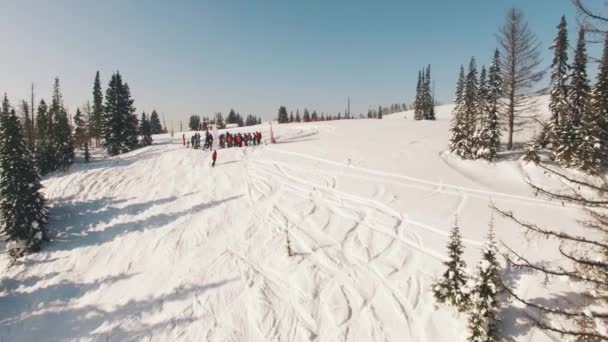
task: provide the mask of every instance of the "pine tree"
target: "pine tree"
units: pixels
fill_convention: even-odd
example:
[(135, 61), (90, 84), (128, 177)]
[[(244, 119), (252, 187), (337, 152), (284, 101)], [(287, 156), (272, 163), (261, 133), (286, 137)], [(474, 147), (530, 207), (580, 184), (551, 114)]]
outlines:
[(84, 117), (79, 108), (78, 107), (76, 113), (74, 117), (74, 121), (76, 125), (75, 134), (74, 138), (76, 146), (84, 151), (85, 162), (89, 162), (90, 156), (88, 144), (89, 144), (87, 123), (84, 118)]
[(456, 222), (450, 233), (450, 240), (447, 247), (448, 251), (448, 260), (443, 263), (447, 268), (442, 277), (433, 287), (433, 294), (437, 301), (441, 303), (448, 302), (456, 307), (461, 312), (465, 311), (469, 305), (469, 300), (466, 288), (468, 277), (466, 273), (466, 264), (462, 257), (463, 251), (462, 239), (457, 222)]
[(143, 112), (141, 116), (140, 125), (140, 133), (142, 137), (141, 141), (143, 146), (147, 146), (152, 144), (153, 141), (152, 136), (150, 123), (145, 112)]
[(52, 148), (50, 130), (51, 132), (52, 121), (50, 115), (48, 115), (48, 107), (43, 99), (41, 100), (37, 110), (36, 123), (36, 133), (37, 137), (35, 159), (36, 157), (36, 166), (40, 175), (45, 175), (53, 170), (55, 168), (52, 164), (54, 153)]
[(487, 241), (483, 249), (482, 260), (477, 267), (477, 272), (472, 290), (470, 295), (471, 309), (468, 320), (469, 332), (468, 340), (472, 342), (493, 342), (498, 341), (498, 319), (499, 305), (497, 298), (500, 282), (500, 266), (497, 259), (498, 251), (496, 244), (492, 223), (491, 222)]
[(121, 112), (121, 95), (122, 81), (119, 73), (112, 74), (112, 76), (106, 91), (104, 110), (102, 120), (102, 132), (103, 144), (109, 155), (116, 155), (120, 153), (122, 149), (123, 137), (122, 131), (126, 125), (125, 119)]
[(450, 143), (449, 147), (450, 151), (462, 158), (468, 158), (470, 154), (470, 147), (467, 133), (468, 131), (466, 117), (466, 113), (464, 110), (464, 97), (465, 77), (464, 68), (461, 64), (459, 76), (457, 83), (456, 90), (455, 106), (452, 112), (451, 126), (450, 129), (452, 135), (450, 139)]
[(311, 115), (311, 121), (318, 121), (318, 116), (316, 111), (313, 111)]
[(415, 106), (414, 111), (414, 119), (417, 120), (421, 120), (424, 118), (423, 107), (423, 88), (425, 83), (423, 71), (419, 71), (418, 76), (418, 80), (416, 88)]
[(90, 124), (91, 135), (96, 138), (96, 142), (98, 143), (101, 136), (102, 129), (103, 105), (103, 98), (100, 80), (99, 71), (97, 71), (94, 82), (93, 93), (93, 110), (92, 121)]
[(226, 119), (226, 123), (229, 124), (234, 124), (238, 123), (237, 117), (235, 112), (234, 109), (231, 109)]
[(299, 122), (297, 123), (301, 122), (301, 118), (299, 112), (299, 110), (297, 110), (296, 113), (295, 122)]
[(593, 92), (591, 109), (595, 114), (597, 116), (599, 129), (601, 133), (600, 149), (601, 159), (604, 163), (608, 162), (608, 35), (605, 40), (602, 58), (600, 64), (596, 83)]
[(71, 128), (69, 124), (68, 115), (64, 108), (62, 96), (60, 91), (59, 80), (57, 77), (54, 84), (52, 101), (48, 114), (52, 121), (52, 130), (50, 131), (52, 150), (55, 156), (51, 155), (53, 159), (51, 171), (60, 170), (66, 170), (73, 163), (75, 155), (74, 152), (74, 145)]
[(545, 138), (540, 142), (539, 147), (543, 148), (550, 144), (555, 158), (558, 152), (558, 147), (561, 140), (560, 136), (562, 132), (560, 124), (563, 119), (567, 119), (569, 106), (568, 101), (568, 85), (567, 83), (569, 71), (568, 56), (568, 42), (566, 21), (565, 16), (562, 16), (560, 23), (557, 27), (558, 33), (551, 48), (554, 52), (554, 55), (551, 66), (551, 89), (549, 106), (551, 113), (550, 123), (547, 126), (547, 132), (542, 134)]
[(150, 125), (152, 134), (161, 134), (163, 131), (161, 123), (158, 114), (155, 109), (153, 110), (150, 116)]
[(567, 116), (561, 118), (561, 122), (559, 136), (560, 139), (556, 161), (565, 166), (576, 167), (580, 165), (581, 149), (587, 149), (588, 145), (584, 142), (586, 133), (581, 129), (582, 117), (589, 109), (589, 100), (590, 86), (586, 71), (587, 60), (585, 38), (585, 31), (581, 27), (579, 34), (570, 76), (570, 82), (568, 96), (569, 111)]
[(122, 113), (125, 117), (126, 126), (124, 130), (124, 141), (123, 145), (122, 152), (127, 152), (136, 148), (138, 144), (139, 126), (135, 107), (133, 105), (134, 101), (131, 97), (130, 89), (128, 83), (124, 83), (121, 93), (121, 103)]
[(308, 110), (308, 109), (305, 108), (304, 111), (303, 118), (303, 122), (310, 122), (310, 114)]
[(28, 252), (35, 252), (39, 250), (43, 241), (48, 240), (46, 224), (48, 216), (44, 196), (40, 191), (41, 187), (39, 175), (36, 171), (31, 153), (26, 147), (24, 138), (14, 110), (10, 110), (10, 105), (5, 94), (0, 115), (0, 236), (10, 241), (9, 252), (14, 259)]
[(236, 117), (238, 126), (241, 127), (245, 126), (244, 125), (243, 119), (241, 115), (239, 114), (241, 113), (237, 113)]
[(289, 119), (288, 120), (287, 112), (286, 108), (284, 106), (280, 106), (279, 110), (278, 111), (278, 123), (287, 123)]
[(499, 50), (496, 49), (492, 63), (489, 69), (489, 76), (483, 87), (480, 87), (481, 97), (485, 98), (482, 105), (485, 109), (485, 117), (483, 121), (483, 127), (479, 136), (479, 145), (477, 149), (477, 157), (491, 161), (496, 157), (500, 142), (499, 107), (499, 102), (502, 97), (503, 92), (500, 68), (500, 59)]
[(431, 90), (431, 68), (430, 63), (426, 69), (424, 80), (423, 91), (423, 116), (425, 120), (435, 120), (434, 106), (434, 102)]
[(377, 118), (380, 119), (382, 119), (383, 111), (382, 107), (380, 106), (379, 106)]

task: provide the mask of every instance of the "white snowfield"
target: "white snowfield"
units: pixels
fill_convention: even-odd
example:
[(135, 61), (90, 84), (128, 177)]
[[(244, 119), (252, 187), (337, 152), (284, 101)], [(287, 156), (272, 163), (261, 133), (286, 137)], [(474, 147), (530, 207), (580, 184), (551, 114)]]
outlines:
[[(537, 167), (519, 162), (515, 156), (494, 164), (477, 161), (462, 161), (446, 153), (451, 105), (438, 108), (438, 121), (413, 121), (411, 113), (394, 114), (382, 120), (359, 120), (273, 125), (278, 144), (219, 150), (217, 165), (212, 169), (210, 153), (182, 147), (181, 136), (155, 136), (155, 144), (128, 154), (76, 165), (68, 172), (52, 175), (43, 181), (49, 202), (51, 242), (39, 253), (27, 257), (9, 269), (7, 254), (0, 255), (0, 341), (324, 341), (465, 341), (466, 317), (434, 302), (430, 290), (433, 278), (441, 273), (448, 233), (457, 215), (464, 236), (469, 269), (474, 269), (492, 213), (490, 203), (540, 224), (575, 229), (582, 210), (535, 196), (523, 178), (527, 177), (546, 185), (554, 183)], [(547, 241), (527, 240), (517, 226), (495, 216), (496, 233), (502, 241), (534, 258), (559, 259)], [(551, 341), (560, 339), (535, 330), (523, 320), (524, 310), (514, 304), (504, 311), (503, 328), (518, 341)], [(529, 298), (544, 302), (552, 298), (536, 279), (513, 271), (505, 280)], [(268, 124), (240, 130), (262, 130), (265, 140), (269, 139)], [(287, 237), (294, 255), (287, 256)]]

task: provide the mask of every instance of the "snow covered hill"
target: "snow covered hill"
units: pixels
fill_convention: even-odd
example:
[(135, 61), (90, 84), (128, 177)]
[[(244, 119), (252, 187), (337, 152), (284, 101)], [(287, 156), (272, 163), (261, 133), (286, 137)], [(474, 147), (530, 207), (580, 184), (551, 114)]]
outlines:
[[(211, 168), (210, 153), (182, 147), (181, 137), (155, 136), (155, 145), (120, 156), (76, 165), (69, 172), (52, 175), (43, 181), (50, 206), (52, 241), (44, 251), (28, 257), (9, 269), (6, 255), (0, 256), (2, 287), (0, 294), (0, 341), (118, 341), (122, 340), (187, 341), (465, 341), (465, 318), (447, 308), (434, 305), (429, 286), (441, 269), (448, 232), (457, 215), (464, 237), (469, 268), (477, 261), (492, 213), (490, 203), (538, 223), (574, 229), (582, 210), (534, 196), (524, 177), (543, 184), (553, 184), (539, 169), (510, 158), (494, 164), (460, 160), (446, 153), (450, 105), (438, 108), (438, 121), (413, 121), (411, 113), (393, 114), (382, 120), (359, 120), (279, 125), (274, 127), (278, 144), (219, 151), (217, 167)], [(547, 259), (560, 258), (541, 241), (527, 240), (515, 225), (495, 217), (498, 238), (522, 252)], [(504, 327), (520, 341), (549, 341), (556, 338), (537, 331), (521, 320), (523, 310), (514, 306), (505, 311)], [(527, 296), (550, 297), (529, 275), (514, 273), (506, 280)], [(268, 125), (248, 129), (261, 129), (268, 138)], [(294, 256), (287, 254), (288, 238)]]

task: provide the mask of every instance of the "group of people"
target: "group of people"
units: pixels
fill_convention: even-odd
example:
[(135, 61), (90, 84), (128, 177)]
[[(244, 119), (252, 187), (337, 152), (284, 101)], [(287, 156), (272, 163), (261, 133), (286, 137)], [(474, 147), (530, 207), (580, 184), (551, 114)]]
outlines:
[[(218, 135), (219, 144), (219, 148), (233, 147), (254, 146), (260, 145), (262, 141), (262, 136), (261, 132), (231, 134), (228, 132)], [(203, 150), (213, 150), (213, 135), (206, 129), (204, 139), (204, 144), (201, 146), (202, 135), (198, 132), (192, 135), (188, 141), (184, 132), (182, 137), (184, 146), (188, 148), (191, 146), (195, 149), (202, 147)], [(212, 167), (214, 167), (217, 157), (217, 151), (214, 149), (212, 156)]]
[(245, 134), (238, 133), (234, 135), (228, 132), (225, 134), (221, 134), (219, 137), (220, 147), (222, 148), (229, 147), (256, 146), (261, 144), (262, 136), (261, 132), (247, 133), (243, 133)]
[(190, 146), (195, 149), (202, 148), (203, 150), (207, 149), (211, 151), (213, 142), (213, 136), (206, 130), (203, 143), (201, 147), (201, 143), (203, 138), (201, 134), (197, 132), (191, 136), (189, 140), (186, 140), (185, 133), (183, 135), (183, 145), (190, 149)]
[[(228, 132), (219, 135), (218, 139), (219, 141), (219, 148), (225, 148), (249, 146), (256, 146), (261, 144), (262, 140), (262, 136), (261, 132), (247, 133), (242, 133), (232, 134)], [(186, 141), (185, 132), (183, 135), (183, 143), (188, 149), (191, 146), (196, 149), (202, 147), (203, 150), (211, 150), (213, 147), (213, 135), (207, 130), (204, 137), (204, 144), (201, 146), (202, 135), (198, 132), (192, 135), (190, 139)]]

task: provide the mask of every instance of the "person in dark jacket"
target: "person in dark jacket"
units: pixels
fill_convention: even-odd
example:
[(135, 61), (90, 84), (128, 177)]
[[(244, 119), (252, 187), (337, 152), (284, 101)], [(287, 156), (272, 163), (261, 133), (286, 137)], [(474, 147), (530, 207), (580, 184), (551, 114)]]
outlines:
[(212, 155), (212, 167), (214, 167), (216, 162), (217, 156), (217, 152), (215, 149)]

